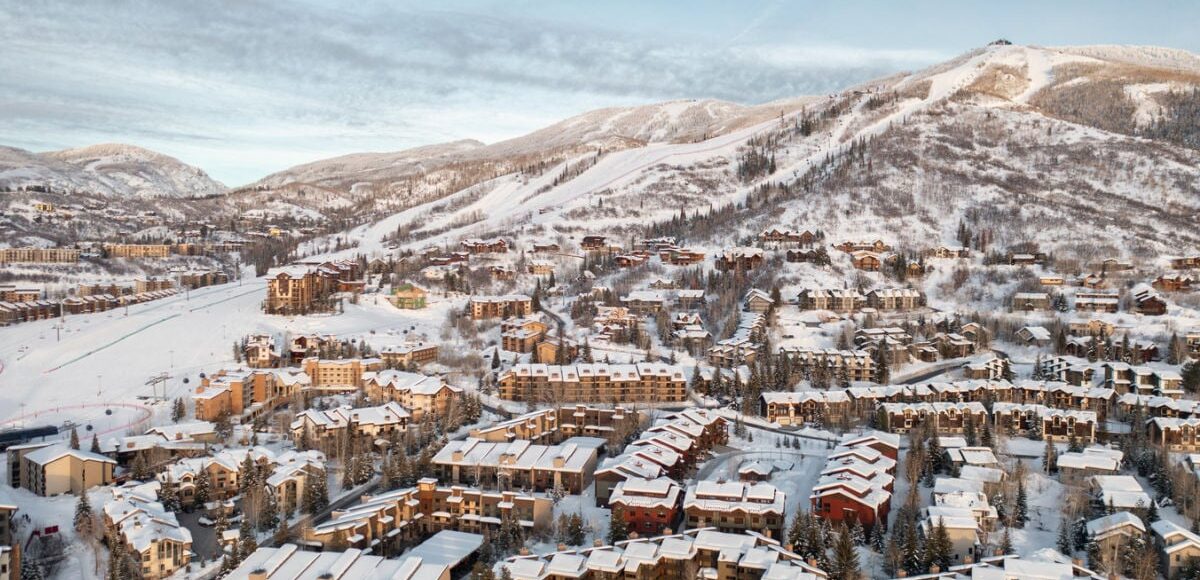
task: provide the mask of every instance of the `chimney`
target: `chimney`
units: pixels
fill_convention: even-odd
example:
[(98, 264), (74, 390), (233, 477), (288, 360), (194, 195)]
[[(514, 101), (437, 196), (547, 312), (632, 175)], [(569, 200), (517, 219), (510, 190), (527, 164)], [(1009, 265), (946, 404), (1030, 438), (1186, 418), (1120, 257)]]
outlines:
[(1073, 558), (1072, 561), (1073, 566), (1078, 567), (1082, 567), (1083, 563), (1082, 559), (1077, 558)]
[(663, 529), (663, 535), (673, 535), (673, 530), (668, 527)]
[(568, 548), (566, 544), (564, 543), (559, 543), (557, 546), (557, 551), (561, 552), (565, 552)]
[(521, 556), (529, 556), (530, 552), (528, 548), (524, 547), (522, 547), (519, 552), (520, 557)]
[(939, 566), (935, 564), (930, 566), (930, 573), (935, 575), (940, 573), (941, 571), (940, 566)]
[(596, 547), (601, 547), (605, 544), (604, 543), (601, 538), (595, 538), (593, 542), (593, 546)]
[(248, 580), (267, 580), (268, 577), (266, 571), (263, 569), (257, 569), (248, 574)]
[(900, 578), (905, 578), (909, 575), (908, 574), (906, 570), (900, 569), (897, 573), (897, 577)]

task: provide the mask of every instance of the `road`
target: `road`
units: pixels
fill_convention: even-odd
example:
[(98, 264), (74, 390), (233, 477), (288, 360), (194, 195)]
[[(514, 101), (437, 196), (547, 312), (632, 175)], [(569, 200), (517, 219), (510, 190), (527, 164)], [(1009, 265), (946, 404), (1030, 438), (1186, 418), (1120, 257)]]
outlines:
[(696, 480), (700, 481), (707, 480), (718, 468), (722, 467), (735, 458), (751, 456), (763, 456), (769, 458), (778, 458), (785, 456), (802, 458), (807, 457), (826, 457), (827, 453), (808, 452), (791, 449), (762, 449), (758, 450), (738, 450), (715, 455), (703, 464), (696, 474)]

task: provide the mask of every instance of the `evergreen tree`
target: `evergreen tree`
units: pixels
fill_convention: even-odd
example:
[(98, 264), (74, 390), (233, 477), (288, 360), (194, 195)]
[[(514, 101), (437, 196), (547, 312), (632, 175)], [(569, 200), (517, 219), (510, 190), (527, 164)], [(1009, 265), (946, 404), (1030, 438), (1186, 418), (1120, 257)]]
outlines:
[(978, 442), (977, 440), (976, 427), (975, 422), (970, 414), (967, 414), (964, 418), (964, 437), (968, 446), (976, 446)]
[(249, 518), (243, 517), (239, 529), (239, 546), (238, 550), (243, 558), (248, 556), (254, 552), (257, 548), (257, 541), (255, 533), (250, 524)]
[[(20, 580), (42, 580), (45, 578), (40, 565), (31, 558), (25, 557), (21, 559), (20, 575), (19, 576)], [(122, 566), (114, 558), (110, 557), (110, 572), (108, 578), (116, 580), (125, 580), (125, 576), (121, 574)], [(117, 575), (113, 576), (115, 570)]]
[(92, 453), (101, 454), (101, 448), (99, 443), (97, 434), (93, 434), (93, 437), (90, 450)]
[(610, 545), (628, 539), (629, 531), (623, 513), (623, 509), (615, 505), (610, 511), (610, 522), (607, 540)]
[(69, 444), (71, 449), (78, 450), (80, 449), (80, 441), (78, 433), (77, 428), (73, 427), (70, 433)]
[(181, 501), (179, 497), (178, 488), (168, 475), (167, 481), (161, 484), (158, 494), (159, 501), (167, 511), (177, 512), (182, 509)]
[(1073, 547), (1069, 531), (1069, 526), (1065, 516), (1060, 523), (1056, 546), (1059, 552), (1070, 557)]
[(136, 454), (134, 459), (131, 464), (131, 477), (135, 480), (141, 481), (148, 480), (152, 475), (148, 461), (144, 453), (140, 452)]
[(201, 507), (209, 501), (211, 493), (211, 477), (207, 469), (201, 469), (195, 480), (193, 494), (193, 499), (194, 505)]
[(1089, 535), (1086, 547), (1088, 566), (1096, 572), (1104, 573), (1108, 572), (1103, 562), (1101, 547), (1093, 535)]
[(491, 568), (482, 561), (477, 561), (472, 568), (469, 577), (470, 580), (495, 580), (495, 576)]
[(1013, 516), (1013, 521), (1014, 527), (1023, 528), (1028, 520), (1028, 500), (1024, 484), (1023, 482), (1018, 482), (1018, 491)]
[(184, 400), (181, 398), (176, 398), (172, 411), (172, 421), (177, 423), (185, 417), (186, 413), (186, 406)]
[(1053, 443), (1050, 439), (1046, 439), (1045, 449), (1043, 455), (1043, 465), (1045, 473), (1053, 475), (1058, 472), (1057, 459), (1057, 451)]
[(857, 552), (850, 532), (843, 523), (838, 531), (832, 559), (828, 568), (831, 578), (842, 580), (858, 580), (862, 576)]
[(84, 538), (92, 536), (95, 531), (95, 517), (88, 497), (86, 491), (80, 493), (77, 503), (74, 518), (74, 527), (79, 537)]
[(947, 570), (951, 564), (953, 556), (953, 546), (943, 519), (939, 518), (926, 542), (925, 556), (927, 569), (937, 566), (943, 571)]
[(1013, 546), (1009, 528), (1005, 527), (1004, 531), (1001, 538), (1001, 542), (999, 548), (1003, 555), (1013, 554)]

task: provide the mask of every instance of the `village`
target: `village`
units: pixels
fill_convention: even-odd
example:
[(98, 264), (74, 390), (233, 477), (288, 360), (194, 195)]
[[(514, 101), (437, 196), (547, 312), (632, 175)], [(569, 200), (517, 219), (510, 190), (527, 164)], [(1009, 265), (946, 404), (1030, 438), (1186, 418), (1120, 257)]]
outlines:
[[(819, 231), (771, 228), (734, 246), (687, 245), (670, 236), (624, 241), (597, 234), (540, 239), (466, 238), (455, 245), (298, 259), (255, 278), (253, 271), (191, 271), (113, 286), (83, 284), (58, 301), (37, 287), (5, 286), (0, 310), (14, 330), (98, 317), (88, 332), (159, 304), (191, 303), (181, 289), (212, 298), (191, 311), (240, 305), (221, 320), (215, 364), (174, 365), (154, 382), (163, 394), (122, 404), (149, 409), (144, 418), (99, 429), (61, 414), (24, 413), (0, 432), (8, 466), (0, 496), (0, 579), (49, 572), (86, 554), (111, 578), (450, 578), (544, 580), (705, 576), (714, 579), (971, 578), (1194, 578), (1200, 570), (1200, 315), (1195, 297), (1200, 256), (1165, 256), (1153, 264), (1107, 260), (1085, 265), (1027, 247), (994, 250), (966, 232), (955, 244), (910, 249), (882, 239), (832, 239)], [(175, 247), (105, 245), (103, 259), (153, 260), (189, 250)], [(982, 275), (1012, 279), (992, 306), (963, 299)], [(78, 250), (3, 250), (9, 262), (78, 261)]]

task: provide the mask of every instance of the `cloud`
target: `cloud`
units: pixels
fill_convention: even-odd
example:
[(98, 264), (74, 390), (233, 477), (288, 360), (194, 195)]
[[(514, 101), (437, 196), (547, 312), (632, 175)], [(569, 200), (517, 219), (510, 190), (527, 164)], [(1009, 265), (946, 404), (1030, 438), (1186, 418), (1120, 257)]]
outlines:
[[(99, 141), (126, 141), (157, 149), (204, 167), (213, 175), (237, 185), (289, 164), (352, 151), (397, 149), (449, 139), (478, 138), (487, 141), (514, 136), (591, 108), (678, 98), (715, 98), (750, 103), (831, 91), (896, 70), (933, 62), (943, 55), (924, 51), (878, 51), (833, 46), (745, 45), (750, 28), (734, 43), (712, 47), (695, 40), (622, 33), (510, 15), (408, 9), (373, 3), (351, 9), (314, 4), (255, 1), (178, 3), (149, 1), (46, 3), (0, 0), (0, 32), (8, 39), (0, 66), (0, 143), (39, 148), (77, 146)], [(245, 157), (244, 151), (259, 152), (261, 163)]]

